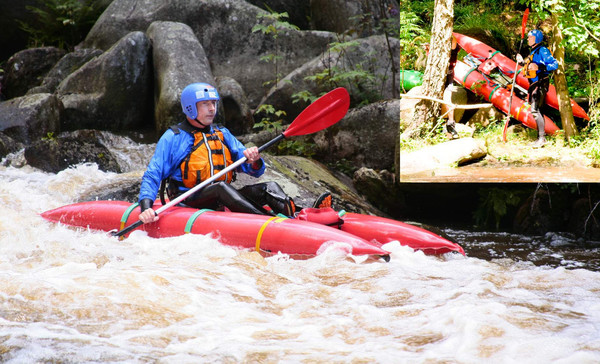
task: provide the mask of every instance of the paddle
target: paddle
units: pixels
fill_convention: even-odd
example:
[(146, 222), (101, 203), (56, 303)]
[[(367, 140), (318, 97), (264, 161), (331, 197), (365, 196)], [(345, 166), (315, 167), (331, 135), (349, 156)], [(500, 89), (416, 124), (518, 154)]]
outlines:
[[(345, 88), (339, 87), (322, 96), (311, 104), (299, 114), (284, 132), (258, 148), (260, 152), (287, 137), (304, 135), (314, 133), (324, 129), (336, 123), (344, 117), (349, 107), (350, 101), (349, 94)], [(247, 160), (245, 156), (218, 173), (192, 188), (155, 211), (156, 215), (179, 203), (192, 194), (216, 180), (225, 174), (235, 169)], [(114, 236), (120, 237), (143, 224), (140, 219), (138, 221), (117, 232), (111, 234)]]
[[(508, 115), (505, 120), (505, 124), (504, 125), (502, 139), (503, 137), (503, 142), (507, 143), (507, 129), (510, 118), (512, 103), (512, 101), (517, 74), (518, 67), (519, 66), (517, 61), (516, 64), (512, 83), (510, 96), (509, 101)], [(525, 32), (526, 25), (529, 13), (529, 9), (527, 8), (524, 13), (522, 21), (521, 36), (520, 44), (518, 53), (519, 53), (523, 43)]]

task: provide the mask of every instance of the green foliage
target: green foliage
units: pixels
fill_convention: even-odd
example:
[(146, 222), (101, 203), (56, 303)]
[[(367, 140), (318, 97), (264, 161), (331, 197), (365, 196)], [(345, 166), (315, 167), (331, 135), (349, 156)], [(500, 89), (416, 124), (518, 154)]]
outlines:
[(481, 227), (489, 227), (493, 218), (496, 230), (498, 229), (501, 221), (504, 216), (506, 216), (508, 211), (511, 206), (517, 206), (522, 199), (511, 189), (492, 187), (490, 188), (482, 188), (478, 190), (479, 198), (479, 202), (477, 210), (474, 213), (475, 224)]
[(308, 158), (312, 158), (316, 153), (316, 145), (313, 143), (308, 141), (301, 138), (296, 138), (294, 139), (284, 140), (278, 144), (278, 150), (279, 154), (290, 155), (295, 155), (304, 157)]
[(558, 25), (562, 32), (564, 39), (564, 48), (570, 52), (598, 58), (600, 54), (600, 2), (596, 1), (582, 0), (519, 0), (519, 3), (529, 6), (532, 10), (531, 16), (533, 23), (547, 19), (553, 14), (557, 15), (558, 21)]
[(55, 46), (63, 49), (72, 50), (75, 45), (82, 41), (101, 13), (101, 9), (95, 7), (92, 0), (37, 0), (38, 6), (27, 6), (26, 8), (37, 17), (36, 21), (32, 23), (18, 21), (22, 30), (29, 34), (29, 42), (31, 47), (48, 46)]
[(263, 130), (271, 131), (280, 130), (284, 121), (283, 117), (287, 115), (285, 111), (281, 110), (275, 110), (274, 106), (269, 104), (262, 104), (256, 109), (255, 114), (262, 115), (261, 121), (254, 124), (253, 128)]
[(402, 51), (400, 55), (400, 69), (417, 69), (415, 63), (419, 56), (424, 56), (424, 51), (421, 47), (422, 44), (427, 42), (425, 35), (425, 31), (418, 25), (422, 22), (414, 12), (400, 11), (400, 20), (402, 23), (399, 34), (400, 46)]
[(264, 20), (265, 22), (254, 25), (252, 29), (252, 33), (259, 32), (265, 35), (269, 35), (274, 39), (275, 45), (275, 52), (261, 57), (260, 60), (265, 62), (274, 64), (274, 71), (275, 79), (264, 83), (263, 86), (267, 86), (273, 83), (278, 83), (281, 76), (278, 69), (279, 61), (283, 58), (279, 53), (279, 49), (278, 38), (281, 31), (290, 30), (298, 30), (299, 28), (295, 25), (289, 23), (284, 20), (289, 17), (288, 12), (277, 13), (267, 7), (269, 9), (269, 13), (262, 13), (257, 15), (258, 20)]

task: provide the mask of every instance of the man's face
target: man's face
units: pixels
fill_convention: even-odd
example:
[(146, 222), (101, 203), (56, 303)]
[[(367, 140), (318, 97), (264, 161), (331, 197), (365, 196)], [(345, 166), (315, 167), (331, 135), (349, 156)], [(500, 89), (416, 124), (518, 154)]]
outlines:
[(213, 100), (207, 100), (205, 101), (200, 101), (196, 103), (197, 111), (198, 115), (196, 120), (205, 126), (211, 125), (216, 114), (216, 107), (217, 101)]
[(535, 41), (535, 36), (533, 35), (529, 35), (528, 38), (528, 44), (530, 47), (536, 44)]

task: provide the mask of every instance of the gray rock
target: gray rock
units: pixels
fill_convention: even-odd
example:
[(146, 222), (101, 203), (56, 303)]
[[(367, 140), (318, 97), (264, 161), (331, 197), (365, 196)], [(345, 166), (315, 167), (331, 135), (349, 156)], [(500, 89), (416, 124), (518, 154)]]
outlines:
[(313, 139), (317, 146), (317, 158), (321, 161), (327, 163), (335, 163), (344, 159), (355, 168), (366, 167), (380, 170), (385, 169), (391, 170), (394, 165), (394, 160), (399, 127), (400, 99), (378, 102), (354, 109), (350, 109), (346, 116), (340, 121), (332, 126), (314, 135)]
[(2, 92), (9, 99), (25, 95), (30, 88), (40, 85), (43, 79), (54, 65), (66, 52), (55, 47), (44, 47), (28, 49), (18, 52), (8, 59), (6, 66)]
[[(95, 24), (84, 41), (83, 46), (107, 49), (127, 33), (138, 30), (144, 32), (153, 21), (169, 21), (185, 23), (191, 27), (202, 45), (210, 62), (214, 76), (226, 76), (234, 78), (246, 91), (250, 105), (256, 106), (269, 89), (263, 83), (276, 79), (277, 74), (287, 74), (324, 51), (327, 44), (335, 40), (335, 35), (329, 32), (285, 30), (280, 32), (276, 43), (271, 35), (264, 35), (260, 32), (252, 32), (252, 28), (260, 22), (257, 16), (266, 12), (242, 0), (214, 0), (200, 1), (174, 0), (167, 2), (144, 2), (142, 7), (137, 0), (114, 0)], [(261, 56), (276, 54), (282, 57), (275, 69), (274, 64), (261, 61)], [(267, 22), (260, 19), (261, 24)]]
[(29, 89), (27, 94), (44, 93), (53, 93), (61, 82), (69, 75), (78, 69), (83, 65), (92, 59), (102, 54), (102, 51), (95, 49), (78, 49), (73, 52), (67, 54), (60, 59), (45, 76), (40, 86)]
[(155, 129), (161, 132), (184, 119), (180, 103), (180, 96), (183, 89), (189, 84), (196, 82), (204, 82), (217, 86), (211, 72), (209, 63), (204, 50), (190, 27), (186, 24), (174, 22), (153, 22), (146, 32), (153, 45), (152, 53), (154, 69), (155, 103)]
[(379, 29), (382, 25), (382, 20), (388, 19), (390, 25), (399, 23), (398, 1), (394, 0), (372, 1), (374, 0), (310, 0), (311, 15), (311, 24), (314, 29), (325, 30), (340, 33), (348, 32), (355, 33), (362, 37), (380, 33)]
[(0, 159), (4, 158), (6, 156), (11, 153), (13, 153), (25, 147), (23, 144), (16, 141), (12, 138), (8, 136), (1, 132), (0, 133)]
[(113, 130), (134, 129), (141, 126), (149, 120), (152, 107), (151, 92), (152, 76), (150, 57), (150, 42), (144, 33), (134, 32), (127, 35), (100, 56), (88, 62), (61, 82), (57, 89), (57, 94), (65, 106), (65, 113), (62, 122), (63, 130), (73, 130), (85, 128), (107, 130)]
[(42, 94), (28, 95), (12, 99), (4, 102), (0, 102), (0, 131), (17, 141), (26, 144), (45, 136), (49, 133), (57, 133), (60, 129), (60, 119), (63, 112), (63, 105), (55, 95), (47, 93)]
[(217, 77), (217, 86), (224, 112), (225, 125), (234, 135), (238, 135), (250, 132), (254, 123), (252, 116), (252, 111), (249, 106), (245, 93), (241, 85), (235, 80), (229, 77)]
[(104, 171), (121, 172), (120, 168), (116, 159), (108, 148), (100, 141), (101, 137), (100, 132), (93, 130), (78, 130), (78, 131), (62, 133), (55, 137), (39, 140), (26, 147), (24, 154), (28, 164), (32, 166), (48, 172), (57, 173), (71, 166), (83, 163), (96, 163), (100, 169)]
[(352, 100), (361, 100), (366, 98), (372, 101), (378, 97), (382, 99), (389, 99), (397, 97), (399, 88), (398, 74), (392, 74), (392, 62), (398, 67), (400, 46), (398, 39), (389, 39), (393, 57), (391, 61), (387, 40), (382, 36), (374, 36), (356, 40), (356, 45), (346, 48), (342, 51), (327, 51), (291, 72), (269, 91), (268, 95), (260, 103), (274, 105), (275, 109), (286, 110), (289, 120), (293, 120), (308, 104), (308, 102), (293, 103), (292, 95), (298, 92), (306, 90), (316, 96), (329, 91), (336, 86), (329, 84), (325, 84), (306, 79), (306, 77), (321, 73), (328, 69), (337, 74), (356, 71), (360, 67), (375, 77), (370, 80), (366, 78), (353, 79), (346, 82), (341, 81), (335, 85), (345, 87), (351, 95)]

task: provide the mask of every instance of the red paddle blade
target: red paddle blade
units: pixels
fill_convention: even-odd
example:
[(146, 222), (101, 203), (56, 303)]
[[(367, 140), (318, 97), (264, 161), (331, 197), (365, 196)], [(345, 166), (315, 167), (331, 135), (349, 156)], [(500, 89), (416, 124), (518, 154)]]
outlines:
[(526, 26), (527, 21), (529, 13), (529, 8), (527, 8), (524, 13), (523, 19), (522, 21), (521, 38), (523, 39), (525, 34)]
[(345, 88), (339, 87), (320, 97), (300, 113), (283, 134), (286, 138), (290, 136), (296, 136), (310, 134), (324, 129), (336, 123), (346, 115), (350, 102), (349, 94)]

